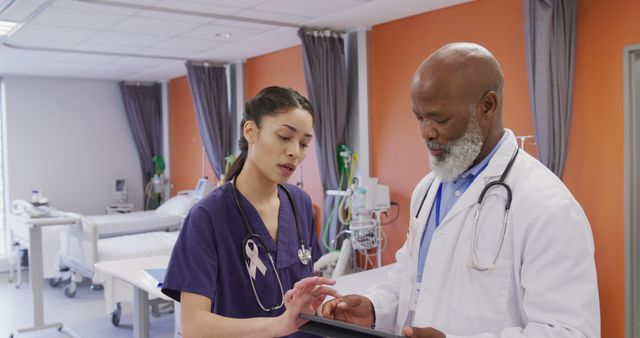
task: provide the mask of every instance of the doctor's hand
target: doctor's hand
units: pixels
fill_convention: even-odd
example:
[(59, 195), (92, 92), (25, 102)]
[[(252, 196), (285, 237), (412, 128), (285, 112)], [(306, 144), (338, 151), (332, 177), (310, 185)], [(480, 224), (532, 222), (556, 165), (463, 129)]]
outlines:
[(358, 295), (348, 295), (346, 296), (333, 299), (323, 304), (321, 311), (321, 315), (326, 318), (339, 320), (348, 322), (363, 326), (370, 327), (374, 321), (374, 309), (370, 300), (366, 297)]
[(341, 297), (336, 291), (326, 285), (335, 285), (335, 280), (322, 277), (309, 277), (301, 280), (296, 283), (293, 288), (287, 291), (284, 296), (284, 303), (286, 310), (283, 314), (279, 316), (278, 324), (282, 326), (278, 328), (279, 336), (284, 336), (289, 335), (297, 331), (299, 327), (306, 322), (299, 317), (299, 313), (306, 313), (313, 314), (323, 302), (326, 296)]
[(410, 327), (405, 327), (403, 330), (403, 334), (408, 337), (413, 338), (446, 338), (446, 335), (442, 332), (436, 329), (429, 327), (424, 328)]

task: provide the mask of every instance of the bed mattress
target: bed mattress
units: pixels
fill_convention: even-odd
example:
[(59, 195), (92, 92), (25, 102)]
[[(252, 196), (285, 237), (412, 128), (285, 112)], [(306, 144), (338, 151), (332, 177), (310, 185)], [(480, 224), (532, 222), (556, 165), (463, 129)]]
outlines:
[(98, 242), (98, 254), (100, 262), (132, 258), (137, 258), (164, 255), (170, 255), (177, 239), (178, 234), (177, 230), (172, 232), (151, 232), (110, 238), (100, 239)]
[(142, 211), (136, 212), (117, 214), (85, 216), (85, 218), (95, 223), (97, 227), (97, 233), (99, 238), (105, 238), (145, 232), (169, 229), (170, 230), (176, 230), (181, 224), (183, 217), (176, 215), (165, 214), (154, 211)]

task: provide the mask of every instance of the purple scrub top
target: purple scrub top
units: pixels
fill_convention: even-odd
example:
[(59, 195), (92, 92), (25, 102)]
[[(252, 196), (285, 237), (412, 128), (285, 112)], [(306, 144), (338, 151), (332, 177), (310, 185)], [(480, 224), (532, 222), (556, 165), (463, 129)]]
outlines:
[[(245, 264), (242, 243), (248, 234), (239, 210), (234, 201), (232, 183), (226, 183), (209, 194), (193, 206), (185, 220), (171, 256), (163, 285), (162, 292), (173, 299), (179, 301), (181, 291), (202, 295), (212, 300), (211, 312), (223, 316), (235, 318), (266, 317), (277, 316), (284, 312), (285, 307), (269, 312), (262, 310), (256, 300)], [(238, 200), (245, 214), (252, 231), (260, 237), (272, 256), (281, 281), (284, 292), (292, 288), (297, 281), (312, 275), (313, 263), (305, 265), (300, 262), (297, 254), (299, 243), (293, 211), (290, 201), (285, 191), (279, 187), (278, 192), (280, 203), (277, 240), (275, 241), (268, 232), (257, 211), (240, 192), (236, 191)], [(300, 222), (301, 237), (306, 247), (312, 250), (313, 262), (318, 260), (322, 253), (315, 234), (315, 218), (310, 198), (306, 193), (296, 186), (287, 184), (296, 208)], [(257, 270), (254, 285), (261, 302), (267, 309), (280, 304), (282, 295), (271, 264), (264, 250), (260, 250), (260, 258), (267, 268), (265, 276)], [(289, 337), (318, 337), (299, 332)]]

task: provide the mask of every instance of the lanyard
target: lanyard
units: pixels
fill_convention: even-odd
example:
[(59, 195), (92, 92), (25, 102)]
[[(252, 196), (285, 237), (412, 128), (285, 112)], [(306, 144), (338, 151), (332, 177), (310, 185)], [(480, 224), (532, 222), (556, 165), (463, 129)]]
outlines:
[(443, 185), (444, 184), (440, 183), (438, 189), (436, 197), (436, 221), (435, 219), (436, 228), (439, 226), (440, 222), (440, 212), (442, 193), (442, 189)]

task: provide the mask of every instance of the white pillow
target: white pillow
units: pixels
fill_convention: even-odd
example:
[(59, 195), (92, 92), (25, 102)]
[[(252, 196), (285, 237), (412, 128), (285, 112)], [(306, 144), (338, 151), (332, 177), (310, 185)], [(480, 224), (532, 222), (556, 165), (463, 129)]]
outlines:
[(195, 204), (196, 200), (195, 198), (189, 195), (178, 195), (169, 199), (158, 207), (155, 211), (159, 213), (171, 215), (184, 216), (188, 213), (191, 207)]

